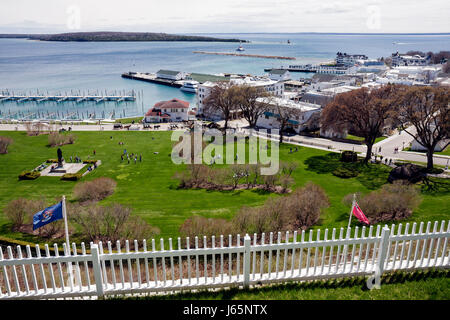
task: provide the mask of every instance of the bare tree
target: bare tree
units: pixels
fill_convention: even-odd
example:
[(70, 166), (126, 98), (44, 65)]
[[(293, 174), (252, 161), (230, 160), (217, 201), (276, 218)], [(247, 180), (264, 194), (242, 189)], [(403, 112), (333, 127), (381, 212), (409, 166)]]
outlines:
[[(450, 124), (449, 89), (444, 87), (401, 87), (399, 94), (399, 100), (400, 109), (398, 115), (401, 122), (401, 129), (413, 137), (421, 145), (427, 150), (427, 169), (433, 169), (433, 155), (436, 145), (443, 140), (449, 138), (450, 132)], [(416, 129), (416, 134), (408, 127), (412, 125)]]
[(297, 121), (292, 119), (297, 118), (298, 120), (301, 115), (301, 113), (299, 109), (284, 106), (280, 103), (279, 103), (277, 99), (271, 99), (271, 103), (270, 106), (273, 107), (275, 116), (276, 116), (279, 123), (280, 128), (279, 133), (279, 143), (283, 142), (284, 133), (287, 128), (290, 121)]
[(238, 88), (234, 85), (228, 83), (222, 82), (224, 83), (219, 83), (212, 88), (210, 93), (204, 101), (204, 113), (207, 115), (221, 114), (221, 115), (225, 121), (224, 130), (228, 129), (228, 122), (231, 117), (233, 112), (237, 109), (238, 102)]
[(339, 130), (343, 130), (343, 128), (350, 129), (358, 136), (364, 137), (367, 148), (366, 156), (363, 162), (367, 163), (371, 159), (372, 148), (376, 138), (381, 136), (382, 132), (387, 120), (392, 114), (395, 104), (395, 86), (391, 85), (387, 85), (380, 88), (369, 91), (366, 87), (337, 95), (332, 102), (327, 105), (324, 109), (321, 116), (321, 124), (326, 129)]
[(258, 118), (264, 114), (267, 110), (269, 106), (269, 102), (261, 102), (258, 98), (270, 97), (269, 95), (264, 89), (256, 87), (248, 86), (240, 86), (238, 90), (239, 92), (239, 108), (244, 119), (248, 121), (250, 129), (256, 126)]

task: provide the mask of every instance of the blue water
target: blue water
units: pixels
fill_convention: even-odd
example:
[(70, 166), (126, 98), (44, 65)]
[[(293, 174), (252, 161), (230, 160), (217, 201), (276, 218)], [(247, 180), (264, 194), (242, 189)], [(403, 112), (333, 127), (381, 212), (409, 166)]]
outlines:
[[(58, 104), (51, 102), (40, 103), (30, 102), (21, 103), (9, 102), (0, 103), (0, 117), (20, 111), (26, 114), (54, 112), (57, 110), (62, 115), (73, 112), (83, 115), (95, 112), (97, 117), (108, 116), (112, 110), (116, 110), (116, 117), (141, 115), (156, 102), (173, 98), (183, 99), (195, 104), (196, 99), (194, 94), (184, 93), (176, 88), (121, 78), (121, 74), (128, 71), (155, 72), (161, 69), (166, 69), (213, 74), (222, 72), (264, 75), (264, 68), (285, 66), (291, 64), (316, 63), (333, 60), (337, 51), (367, 54), (370, 58), (387, 57), (394, 51), (405, 52), (409, 50), (434, 51), (450, 50), (450, 35), (346, 35), (324, 34), (214, 34), (211, 36), (239, 38), (252, 41), (244, 44), (245, 53), (297, 57), (296, 61), (194, 54), (194, 50), (234, 52), (238, 43), (176, 42), (110, 42), (104, 43), (84, 42), (44, 42), (19, 39), (0, 39), (0, 90), (7, 89), (17, 92), (36, 92), (63, 93), (73, 91), (101, 90), (110, 92), (134, 90), (140, 94), (136, 102), (84, 103), (67, 102)], [(312, 74), (293, 73), (294, 78), (307, 77)], [(292, 44), (286, 44), (289, 38)]]

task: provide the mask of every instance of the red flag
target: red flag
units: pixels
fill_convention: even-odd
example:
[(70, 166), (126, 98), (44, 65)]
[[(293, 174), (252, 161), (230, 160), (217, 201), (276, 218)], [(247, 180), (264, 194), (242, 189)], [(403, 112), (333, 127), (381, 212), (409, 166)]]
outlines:
[(355, 200), (355, 202), (352, 211), (353, 215), (356, 217), (362, 222), (366, 224), (370, 224), (369, 221), (360, 208), (356, 202)]

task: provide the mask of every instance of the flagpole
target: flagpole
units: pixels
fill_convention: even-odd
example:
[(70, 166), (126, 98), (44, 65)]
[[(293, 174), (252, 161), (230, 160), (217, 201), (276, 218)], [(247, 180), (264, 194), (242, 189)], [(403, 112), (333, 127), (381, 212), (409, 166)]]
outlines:
[(350, 228), (351, 221), (353, 213), (353, 209), (355, 205), (356, 199), (356, 195), (354, 192), (353, 197), (352, 206), (350, 212), (349, 220), (348, 224), (348, 228), (346, 229)]
[[(65, 195), (63, 195), (62, 198), (62, 209), (64, 220), (65, 229), (66, 247), (66, 255), (70, 256), (71, 254), (70, 244), (69, 237), (68, 226), (67, 215), (65, 199)], [(73, 285), (73, 274), (72, 263), (68, 262), (69, 283)]]

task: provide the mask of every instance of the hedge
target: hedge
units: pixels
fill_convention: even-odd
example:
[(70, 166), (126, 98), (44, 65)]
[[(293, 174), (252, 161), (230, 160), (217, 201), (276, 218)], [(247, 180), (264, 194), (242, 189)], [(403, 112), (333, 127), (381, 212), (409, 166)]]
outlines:
[(62, 176), (61, 175), (61, 180), (72, 181), (76, 181), (81, 179), (82, 178), (82, 174), (80, 173), (67, 173)]
[(19, 180), (33, 180), (38, 178), (39, 176), (40, 178), (40, 173), (37, 171), (24, 171), (18, 176)]

